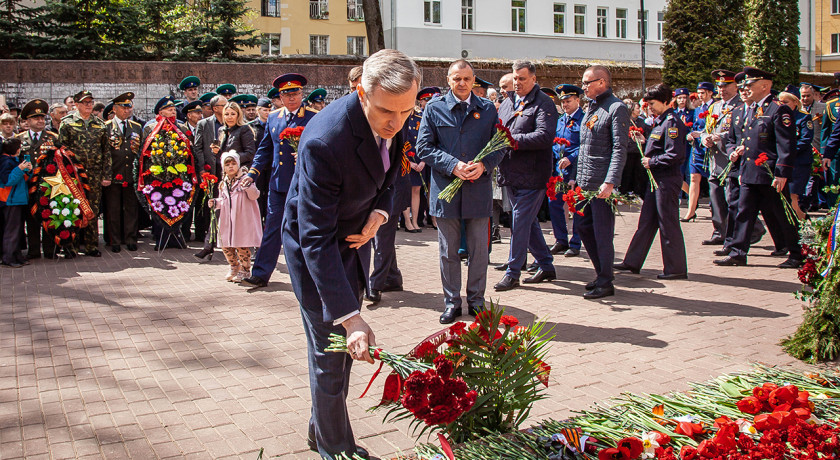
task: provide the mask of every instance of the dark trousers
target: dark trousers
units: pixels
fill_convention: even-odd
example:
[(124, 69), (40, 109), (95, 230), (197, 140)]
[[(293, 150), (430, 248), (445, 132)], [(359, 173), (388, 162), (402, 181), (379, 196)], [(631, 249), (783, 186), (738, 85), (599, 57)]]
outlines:
[(205, 200), (205, 192), (199, 188), (196, 191), (194, 198), (196, 204), (193, 210), (193, 219), (195, 231), (195, 238), (198, 242), (204, 240), (206, 236), (210, 221), (210, 210), (204, 202)]
[(138, 226), (138, 214), (137, 209), (139, 205), (136, 194), (131, 186), (123, 188), (121, 184), (114, 184), (103, 189), (103, 193), (105, 200), (106, 211), (105, 216), (105, 226), (110, 237), (110, 245), (119, 245), (120, 243), (129, 244), (136, 244), (137, 240)]
[(611, 286), (614, 278), (613, 268), (614, 258), (614, 240), (615, 216), (612, 209), (606, 200), (593, 198), (582, 210), (584, 216), (580, 216), (578, 229), (585, 249), (593, 264), (597, 275), (596, 282), (596, 287), (606, 287)]
[(487, 269), (489, 261), (489, 253), (483, 249), (489, 246), (489, 217), (461, 219), (437, 217), (441, 278), (444, 294), (444, 301), (447, 308), (452, 307), (460, 309), (462, 304), (460, 293), (462, 284), (460, 259), (455, 243), (464, 237), (466, 246), (469, 254), (468, 274), (466, 288), (467, 302), (468, 306), (481, 310), (484, 304), (484, 295), (486, 287)]
[(710, 202), (713, 227), (714, 228), (713, 237), (724, 237), (726, 234), (726, 226), (728, 211), (727, 197), (725, 184), (721, 180), (714, 178), (709, 178), (709, 184)]
[[(724, 249), (729, 249), (734, 239), (736, 225), (735, 221), (738, 211), (738, 206), (740, 195), (740, 184), (738, 179), (730, 177), (726, 179), (725, 185), (726, 191), (727, 207), (725, 233)], [(756, 217), (752, 235), (757, 237), (765, 232), (766, 230), (760, 219)], [(771, 235), (775, 244), (776, 237), (771, 231)]]
[(20, 241), (21, 231), (24, 225), (23, 218), (23, 210), (28, 206), (24, 205), (19, 205), (15, 206), (2, 206), (3, 221), (2, 252), (2, 262), (5, 264), (22, 263), (24, 260), (20, 250)]
[(578, 217), (575, 213), (572, 218), (572, 236), (570, 240), (568, 236), (568, 229), (566, 219), (566, 204), (561, 198), (554, 200), (549, 200), (549, 210), (553, 231), (556, 241), (575, 249), (580, 249), (581, 245), (581, 240), (578, 231)]
[(526, 260), (528, 250), (533, 255), (540, 268), (546, 271), (555, 271), (553, 264), (553, 258), (546, 243), (537, 219), (537, 215), (542, 205), (543, 199), (545, 193), (544, 189), (522, 189), (510, 187), (509, 199), (512, 207), (512, 223), (511, 228), (510, 251), (506, 275), (514, 279), (519, 279), (522, 267)]
[[(82, 241), (86, 252), (90, 252), (98, 248), (99, 242), (99, 235), (98, 222), (101, 208), (100, 207), (102, 195), (102, 189), (101, 182), (102, 178), (101, 174), (89, 174), (89, 179), (90, 191), (86, 195), (90, 206), (93, 212), (94, 218), (90, 221), (86, 227), (81, 230)], [(78, 248), (83, 245), (77, 244)]]
[(638, 227), (631, 241), (624, 259), (625, 265), (641, 270), (657, 232), (659, 232), (665, 274), (687, 274), (687, 262), (683, 235), (679, 223), (679, 196), (683, 180), (681, 176), (672, 176), (663, 178), (656, 178), (658, 188), (652, 192), (648, 187), (645, 193), (643, 205), (640, 212)]
[[(25, 207), (23, 211), (23, 218), (25, 223), (27, 239), (28, 256), (36, 257), (40, 255), (41, 251), (42, 218), (38, 215), (34, 217), (31, 212), (31, 205)], [(45, 247), (45, 254), (47, 248)]]
[(312, 405), (308, 431), (310, 439), (316, 440), (320, 454), (323, 458), (334, 459), (344, 453), (350, 459), (355, 452), (355, 442), (346, 403), (348, 394), (350, 373), (353, 359), (347, 353), (325, 352), (325, 348), (330, 344), (328, 337), (331, 333), (346, 335), (344, 327), (323, 321), (323, 311), (321, 305), (308, 307), (301, 305), (301, 312), (307, 341), (309, 378)]
[(802, 259), (797, 226), (787, 220), (779, 193), (771, 185), (741, 184), (738, 211), (735, 221), (735, 232), (729, 256), (737, 256), (746, 257), (750, 246), (750, 239), (758, 212), (761, 211), (765, 217), (768, 227), (772, 234), (774, 226), (778, 226), (777, 230), (782, 234), (783, 244), (790, 252), (790, 259)]
[(387, 286), (402, 286), (403, 282), (402, 275), (397, 265), (397, 261), (395, 247), (395, 238), (399, 223), (399, 213), (394, 213), (392, 209), (389, 220), (380, 227), (374, 239), (373, 270), (370, 275), (370, 289), (378, 290), (382, 290)]
[[(285, 207), (286, 193), (270, 190), (268, 200), (268, 213), (266, 217), (264, 230), (260, 247), (257, 251), (254, 264), (252, 268), (252, 275), (268, 282), (276, 267), (282, 246), (282, 223)], [(392, 220), (396, 217), (392, 215)]]

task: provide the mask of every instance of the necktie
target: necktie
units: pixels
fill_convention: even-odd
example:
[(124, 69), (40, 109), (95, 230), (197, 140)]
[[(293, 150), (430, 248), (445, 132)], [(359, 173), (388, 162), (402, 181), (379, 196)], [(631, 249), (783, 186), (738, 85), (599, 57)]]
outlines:
[(755, 104), (751, 104), (748, 110), (747, 119), (747, 123), (750, 124), (753, 120), (754, 113), (755, 109)]
[(123, 139), (126, 139), (127, 137), (127, 121), (123, 120), (125, 121), (122, 121), (122, 129)]
[(38, 133), (34, 133), (33, 136), (33, 143), (37, 143), (38, 141), (39, 135)]
[(380, 155), (384, 170), (386, 174), (390, 167), (391, 163), (390, 161), (388, 148), (386, 139), (382, 138), (380, 141), (379, 152), (380, 150)]

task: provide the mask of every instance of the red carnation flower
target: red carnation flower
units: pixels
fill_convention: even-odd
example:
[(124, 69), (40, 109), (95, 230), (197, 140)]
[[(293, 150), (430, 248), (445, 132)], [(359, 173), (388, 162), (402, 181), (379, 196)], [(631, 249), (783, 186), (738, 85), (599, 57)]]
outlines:
[(514, 327), (518, 325), (519, 324), (518, 319), (512, 316), (508, 315), (503, 315), (500, 320), (500, 324), (502, 324), (506, 326), (507, 327)]
[(681, 460), (693, 460), (697, 458), (697, 451), (694, 447), (688, 446), (683, 446), (680, 451), (679, 455)]
[(769, 159), (766, 153), (761, 153), (755, 161), (756, 166), (761, 166), (765, 164)]
[(117, 181), (123, 181), (123, 177), (122, 174), (118, 174), (113, 178)]
[(449, 329), (450, 334), (455, 335), (460, 335), (466, 332), (466, 323), (462, 322), (459, 321), (451, 326)]
[(161, 182), (159, 180), (155, 180), (151, 182), (152, 187), (159, 187), (161, 186)]
[(56, 171), (56, 166), (53, 164), (48, 164), (46, 167), (46, 171), (51, 174), (55, 173)]
[(42, 196), (39, 201), (39, 204), (42, 206), (46, 206), (49, 204), (49, 200), (46, 196)]
[(47, 219), (49, 218), (51, 214), (50, 210), (49, 210), (46, 209), (41, 212), (41, 216), (43, 219)]
[(211, 170), (211, 166), (209, 164), (205, 164), (204, 166), (204, 170), (209, 172)]
[(70, 236), (70, 232), (66, 230), (62, 230), (59, 234), (59, 238), (63, 239), (68, 239)]
[(123, 188), (127, 188), (128, 186), (128, 182), (122, 182), (122, 186)]
[(175, 185), (179, 186), (183, 184), (183, 180), (180, 178), (176, 178), (172, 181)]

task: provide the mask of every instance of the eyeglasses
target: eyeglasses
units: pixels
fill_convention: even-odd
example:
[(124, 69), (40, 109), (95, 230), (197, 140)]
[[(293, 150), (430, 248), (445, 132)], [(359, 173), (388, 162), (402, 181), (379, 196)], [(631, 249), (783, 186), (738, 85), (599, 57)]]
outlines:
[(588, 81), (582, 81), (582, 87), (586, 87), (590, 85), (595, 82), (600, 81), (598, 80), (603, 80), (603, 78), (599, 78)]

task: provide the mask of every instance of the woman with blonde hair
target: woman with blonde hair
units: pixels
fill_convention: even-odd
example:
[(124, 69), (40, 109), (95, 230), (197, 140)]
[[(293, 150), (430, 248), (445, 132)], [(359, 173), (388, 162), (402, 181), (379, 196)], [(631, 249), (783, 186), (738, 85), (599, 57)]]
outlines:
[(799, 219), (803, 221), (808, 215), (799, 207), (799, 197), (805, 195), (812, 170), (813, 154), (812, 144), (814, 133), (813, 121), (808, 113), (801, 110), (802, 105), (798, 93), (798, 88), (788, 88), (786, 92), (781, 92), (778, 96), (779, 101), (793, 109), (797, 133), (796, 142), (796, 152), (794, 156), (793, 169), (789, 185), (790, 198), (791, 204)]
[(253, 160), (256, 149), (256, 144), (255, 135), (250, 126), (246, 126), (242, 109), (237, 102), (228, 102), (225, 106), (223, 112), (223, 126), (219, 128), (218, 138), (218, 146), (214, 144), (211, 148), (217, 157), (222, 153), (234, 150), (240, 155), (240, 166), (248, 168)]

